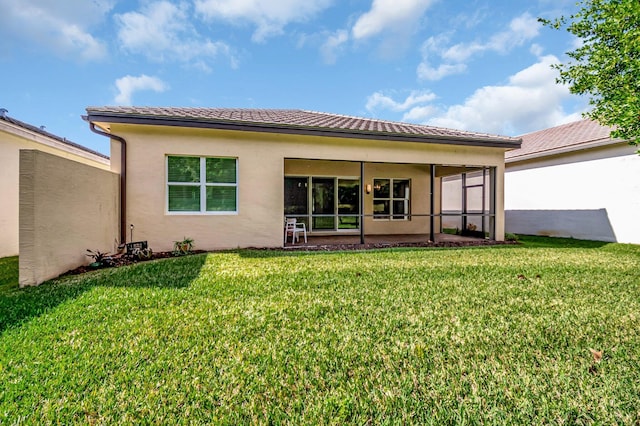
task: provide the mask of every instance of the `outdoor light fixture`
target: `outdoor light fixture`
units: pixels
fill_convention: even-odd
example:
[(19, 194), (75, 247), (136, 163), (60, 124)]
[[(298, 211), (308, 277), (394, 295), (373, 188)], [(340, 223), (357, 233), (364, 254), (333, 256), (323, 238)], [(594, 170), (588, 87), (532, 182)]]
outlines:
[(367, 194), (370, 194), (372, 190), (372, 185), (370, 184), (366, 184), (365, 190)]
[(130, 224), (130, 240), (132, 243), (133, 239), (133, 236), (134, 224)]

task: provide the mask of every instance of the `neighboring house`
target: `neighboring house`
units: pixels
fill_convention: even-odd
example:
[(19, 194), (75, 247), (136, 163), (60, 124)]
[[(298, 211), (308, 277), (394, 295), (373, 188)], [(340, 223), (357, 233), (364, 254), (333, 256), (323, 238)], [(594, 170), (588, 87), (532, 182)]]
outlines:
[(0, 194), (1, 198), (0, 207), (0, 257), (17, 255), (19, 251), (19, 162), (20, 150), (38, 150), (106, 170), (110, 168), (108, 157), (39, 128), (10, 117), (6, 114), (8, 110), (0, 109)]
[(421, 234), (431, 239), (441, 230), (441, 179), (467, 171), (484, 170), (486, 177), (487, 204), (480, 214), (486, 218), (488, 234), (497, 240), (504, 239), (503, 173), (505, 151), (521, 146), (520, 139), (426, 126), (298, 110), (187, 108), (89, 107), (87, 118), (93, 131), (111, 138), (112, 170), (121, 174), (120, 242), (130, 238), (129, 233), (133, 228), (134, 240), (147, 240), (154, 251), (171, 250), (174, 241), (191, 236), (199, 249), (250, 247), (282, 247), (284, 217), (293, 217), (306, 224), (309, 235), (359, 235), (362, 242), (367, 236)]
[(610, 139), (610, 129), (588, 119), (524, 135), (521, 148), (506, 153), (505, 202), (507, 232), (640, 244), (640, 225), (637, 218), (640, 207), (640, 157), (636, 152), (637, 148), (624, 141)]

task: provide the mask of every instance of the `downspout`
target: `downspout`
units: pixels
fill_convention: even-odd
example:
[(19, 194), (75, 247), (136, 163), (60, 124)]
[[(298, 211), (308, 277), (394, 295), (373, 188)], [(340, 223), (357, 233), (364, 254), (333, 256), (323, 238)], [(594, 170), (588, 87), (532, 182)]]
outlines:
[(120, 171), (120, 236), (120, 244), (126, 243), (126, 150), (127, 143), (125, 139), (116, 135), (104, 132), (96, 128), (94, 122), (89, 122), (90, 130), (95, 133), (116, 140), (120, 142), (121, 152), (120, 158), (121, 162)]

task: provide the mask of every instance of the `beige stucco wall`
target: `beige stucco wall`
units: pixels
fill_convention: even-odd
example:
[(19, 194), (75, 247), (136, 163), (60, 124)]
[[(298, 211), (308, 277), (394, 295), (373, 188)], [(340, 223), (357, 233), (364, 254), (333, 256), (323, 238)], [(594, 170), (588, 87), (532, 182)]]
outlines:
[(118, 204), (119, 182), (117, 174), (37, 150), (20, 150), (19, 249), (19, 286), (36, 285), (90, 261), (85, 255), (87, 249), (112, 252), (118, 235)]
[(6, 122), (0, 120), (0, 247), (0, 257), (17, 255), (19, 248), (18, 238), (19, 172), (19, 150), (24, 149), (36, 149), (106, 170), (109, 170), (109, 160), (85, 152), (79, 149), (64, 144)]
[[(195, 238), (196, 248), (213, 249), (257, 246), (264, 247), (282, 246), (283, 203), (283, 184), (285, 173), (285, 159), (342, 160), (367, 163), (367, 180), (376, 177), (406, 177), (407, 169), (419, 188), (428, 187), (428, 164), (470, 164), (503, 167), (504, 149), (337, 138), (170, 127), (111, 124), (111, 133), (126, 138), (127, 145), (127, 224), (135, 224), (134, 240), (147, 240), (155, 251), (171, 250), (174, 241), (187, 237)], [(238, 158), (239, 201), (237, 214), (220, 215), (184, 214), (169, 214), (166, 210), (166, 155), (222, 156)], [(399, 222), (376, 224), (378, 233), (409, 231), (394, 228)], [(428, 196), (419, 201), (414, 197), (419, 209), (428, 212)], [(376, 170), (377, 165), (371, 163), (412, 163), (410, 167), (393, 164), (384, 164), (385, 170)], [(353, 171), (347, 170), (344, 175), (359, 176), (359, 165)], [(498, 229), (503, 228), (503, 215), (498, 213)], [(418, 225), (418, 220), (400, 224), (409, 227)], [(365, 198), (366, 210), (371, 211), (371, 203)], [(287, 174), (295, 175), (297, 170), (287, 170)], [(114, 142), (112, 152), (119, 150)], [(340, 170), (331, 172), (343, 175)]]

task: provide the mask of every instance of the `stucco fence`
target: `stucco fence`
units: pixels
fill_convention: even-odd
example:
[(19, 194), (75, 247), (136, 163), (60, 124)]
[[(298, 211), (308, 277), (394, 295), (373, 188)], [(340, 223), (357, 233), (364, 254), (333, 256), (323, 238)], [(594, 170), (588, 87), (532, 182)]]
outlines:
[(114, 173), (36, 150), (20, 150), (19, 204), (19, 282), (21, 287), (39, 284), (90, 261), (85, 255), (87, 249), (113, 252), (118, 236), (119, 208), (118, 204), (119, 176)]

